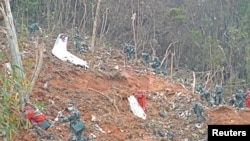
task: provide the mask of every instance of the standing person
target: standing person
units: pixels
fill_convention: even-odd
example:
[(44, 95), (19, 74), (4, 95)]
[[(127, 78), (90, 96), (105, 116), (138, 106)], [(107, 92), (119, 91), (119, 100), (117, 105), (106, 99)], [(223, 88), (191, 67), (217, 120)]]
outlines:
[(32, 125), (37, 126), (38, 126), (43, 129), (46, 130), (50, 127), (51, 123), (50, 124), (49, 120), (47, 120), (45, 116), (38, 108), (34, 109), (33, 106), (28, 103), (26, 103), (24, 108), (23, 113), (24, 117), (29, 120), (32, 124)]
[(195, 90), (200, 93), (202, 92), (202, 85), (200, 83), (196, 83), (198, 84), (195, 84)]
[(71, 99), (68, 103), (67, 111), (71, 113), (67, 116), (60, 115), (59, 119), (55, 119), (56, 121), (65, 122), (70, 122), (70, 126), (71, 132), (72, 133), (70, 139), (70, 141), (81, 141), (82, 134), (84, 129), (85, 129), (85, 125), (81, 120), (79, 111), (74, 107), (74, 103)]
[(209, 91), (204, 88), (203, 88), (200, 93), (200, 97), (201, 101), (202, 101), (206, 100), (209, 106), (213, 106), (213, 102), (212, 104)]
[(237, 90), (236, 95), (237, 104), (238, 108), (244, 108), (245, 107), (246, 95), (243, 90), (239, 89), (241, 90)]
[(238, 104), (236, 98), (236, 93), (233, 93), (231, 97), (229, 99), (229, 105), (234, 107), (238, 107)]
[(223, 89), (221, 85), (216, 85), (215, 88), (215, 96), (214, 97), (215, 101), (215, 105), (220, 105), (225, 103), (225, 101), (223, 97)]
[(36, 30), (38, 30), (42, 31), (42, 30), (38, 23), (35, 23), (31, 24), (28, 28), (28, 30), (30, 34), (34, 34)]
[(201, 103), (200, 102), (196, 102), (192, 104), (192, 109), (196, 115), (197, 117), (197, 123), (200, 123), (202, 118), (204, 118), (203, 113), (203, 107)]

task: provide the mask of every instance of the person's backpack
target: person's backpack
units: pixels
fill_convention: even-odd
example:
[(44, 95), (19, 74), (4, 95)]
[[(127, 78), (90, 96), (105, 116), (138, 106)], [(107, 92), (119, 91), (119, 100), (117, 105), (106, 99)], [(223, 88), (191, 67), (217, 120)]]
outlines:
[(81, 131), (83, 131), (85, 128), (85, 124), (80, 120), (75, 121), (74, 123), (72, 123), (71, 127), (74, 133), (77, 134)]
[(52, 124), (48, 121), (50, 120), (45, 119), (45, 120), (38, 123), (38, 126), (45, 130), (47, 130), (51, 125)]
[(76, 113), (75, 119), (71, 122), (70, 126), (74, 133), (77, 134), (82, 131), (86, 128), (85, 124), (81, 121), (80, 116), (80, 114), (78, 110), (75, 110), (75, 115)]

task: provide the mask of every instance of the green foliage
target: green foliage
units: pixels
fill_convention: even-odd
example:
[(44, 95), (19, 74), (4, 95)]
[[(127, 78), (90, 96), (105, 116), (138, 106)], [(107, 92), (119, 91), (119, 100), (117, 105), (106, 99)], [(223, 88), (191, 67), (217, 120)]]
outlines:
[[(9, 141), (13, 140), (13, 136), (17, 133), (18, 129), (21, 125), (23, 121), (20, 117), (22, 117), (20, 110), (20, 94), (25, 87), (25, 83), (17, 74), (17, 69), (19, 68), (13, 67), (13, 71), (11, 75), (5, 74), (0, 74), (0, 86), (1, 84), (0, 91), (0, 135), (4, 140)], [(5, 58), (0, 58), (3, 59)]]
[(218, 52), (213, 55), (213, 58), (211, 58), (211, 62), (214, 69), (217, 70), (221, 68), (221, 61), (223, 58), (223, 54), (218, 51)]
[(36, 9), (37, 11), (37, 3), (38, 5), (37, 1), (25, 1), (24, 3), (26, 6), (25, 10), (26, 12), (30, 11), (31, 12), (35, 12)]
[(203, 24), (203, 26), (209, 28), (211, 25), (212, 27), (213, 22), (211, 18), (209, 17), (204, 17), (206, 18), (202, 18), (201, 20)]
[(171, 8), (169, 11), (171, 16), (172, 15), (176, 15), (174, 16), (179, 15), (180, 15), (184, 14), (184, 10), (185, 12), (184, 8), (180, 7), (176, 8)]
[(27, 0), (25, 1), (26, 0), (22, 1), (22, 6), (24, 7), (25, 11), (25, 12), (29, 12), (30, 14), (35, 13), (38, 9), (38, 1), (33, 1)]
[[(224, 55), (218, 47), (218, 46), (220, 43), (220, 41), (215, 39), (213, 36), (211, 36), (209, 35), (202, 39), (204, 43), (201, 45), (202, 49), (202, 54), (203, 58), (210, 58), (208, 59), (203, 59), (202, 65), (210, 64), (209, 69), (214, 69), (216, 70), (220, 68), (221, 66), (221, 61), (222, 61), (224, 57), (223, 55)], [(194, 35), (200, 36), (199, 32), (195, 31), (197, 32), (194, 32)]]
[(249, 12), (249, 8), (250, 2), (249, 0), (241, 0), (240, 2), (239, 0), (238, 9), (239, 10), (237, 10), (239, 14), (243, 19), (244, 17), (244, 15), (248, 15), (250, 14), (246, 12)]
[[(23, 18), (27, 18), (29, 19), (27, 24), (35, 22), (37, 22), (38, 17), (39, 17), (45, 12), (46, 8), (42, 3), (46, 3), (39, 0), (34, 1), (32, 0), (23, 0), (16, 3), (15, 4), (16, 7), (17, 8), (12, 10), (19, 13), (19, 14), (22, 13), (24, 14), (22, 15), (26, 17), (22, 17)], [(19, 18), (21, 18), (20, 16), (21, 15), (17, 15), (18, 20)], [(16, 10), (17, 9), (19, 9), (18, 11)], [(20, 19), (20, 20), (24, 20), (22, 19)]]
[(173, 8), (170, 8), (169, 13), (171, 18), (172, 16), (176, 22), (180, 24), (181, 24), (186, 20), (186, 16), (184, 15), (185, 13), (185, 9), (181, 7), (177, 7)]
[(4, 138), (8, 140), (12, 140), (12, 136), (16, 133), (19, 126), (20, 126), (21, 122), (20, 116), (21, 116), (19, 108), (20, 106), (19, 95), (17, 88), (19, 84), (16, 81), (14, 77), (10, 77), (0, 76), (1, 83), (3, 86), (4, 87), (0, 88), (0, 97), (1, 95), (0, 104), (1, 109), (0, 116), (0, 125), (2, 133)]
[[(249, 72), (250, 68), (250, 56), (249, 41), (250, 29), (249, 25), (250, 11), (250, 1), (248, 0), (240, 0), (237, 4), (237, 18), (239, 18), (239, 21), (237, 21), (237, 26), (230, 27), (229, 31), (230, 35), (229, 34), (231, 41), (230, 39), (230, 43), (234, 45), (234, 48), (238, 47), (237, 48), (237, 52), (241, 52), (240, 55), (239, 59), (234, 59), (237, 60), (246, 60), (246, 62), (245, 66), (246, 72)], [(249, 83), (250, 79), (250, 73), (246, 73), (246, 74), (245, 78), (247, 79), (247, 83)], [(239, 64), (240, 67), (243, 64)]]
[(195, 29), (191, 30), (191, 35), (193, 42), (197, 42), (201, 40), (200, 39), (202, 38), (202, 35), (200, 31), (198, 30), (193, 30)]
[(219, 44), (219, 40), (214, 39), (213, 37), (209, 35), (209, 36), (206, 37), (206, 43), (209, 45), (214, 45)]
[(229, 34), (231, 38), (231, 40), (236, 41), (236, 42), (246, 38), (247, 37), (247, 33), (245, 31), (241, 31), (241, 30), (236, 28), (236, 27), (233, 26), (229, 28)]
[(179, 22), (183, 23), (186, 19), (187, 18), (183, 15), (179, 15), (175, 17)]
[(40, 110), (42, 110), (46, 108), (46, 106), (42, 103), (34, 103), (32, 104)]

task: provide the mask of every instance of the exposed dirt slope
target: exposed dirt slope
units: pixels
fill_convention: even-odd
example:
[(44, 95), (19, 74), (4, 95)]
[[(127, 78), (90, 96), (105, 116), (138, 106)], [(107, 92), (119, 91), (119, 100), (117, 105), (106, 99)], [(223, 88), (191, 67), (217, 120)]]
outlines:
[[(188, 90), (188, 85), (185, 89), (179, 82), (170, 81), (168, 77), (156, 75), (147, 70), (145, 72), (145, 66), (139, 63), (128, 62), (124, 63), (122, 54), (118, 51), (112, 51), (110, 57), (104, 48), (99, 49), (97, 54), (93, 56), (89, 53), (77, 55), (90, 63), (91, 69), (84, 69), (59, 60), (51, 54), (51, 45), (45, 48), (47, 49), (44, 58), (44, 62), (43, 67), (30, 98), (32, 103), (39, 103), (45, 105), (44, 112), (48, 118), (53, 120), (56, 116), (58, 111), (66, 107), (66, 103), (71, 99), (76, 101), (76, 107), (81, 111), (81, 119), (86, 123), (87, 127), (84, 133), (84, 137), (90, 137), (92, 133), (96, 138), (92, 140), (101, 141), (122, 141), (126, 140), (143, 141), (171, 140), (172, 132), (174, 139), (172, 140), (181, 141), (185, 139), (192, 140), (206, 139), (207, 124), (245, 124), (250, 123), (250, 110), (238, 111), (228, 106), (223, 106), (205, 110), (206, 120), (204, 120), (200, 128), (195, 127), (196, 119), (190, 111), (192, 99), (197, 98), (197, 94), (192, 94), (192, 90)], [(138, 118), (131, 112), (127, 97), (137, 92), (139, 90), (143, 90), (147, 93), (146, 109), (147, 119), (145, 120)], [(58, 123), (57, 121), (48, 133), (55, 135), (57, 140), (65, 141), (69, 138), (70, 134), (68, 127), (68, 123)], [(33, 132), (20, 129), (20, 135), (14, 139), (17, 141), (25, 141), (42, 140)], [(31, 52), (24, 57), (24, 64), (27, 71), (34, 67), (29, 62), (35, 61), (34, 56), (36, 49), (30, 50), (25, 48)], [(46, 82), (49, 84), (47, 90), (43, 87)], [(103, 63), (99, 68), (97, 64), (103, 59)], [(91, 122), (93, 116), (97, 119)], [(115, 66), (120, 68), (115, 70)]]

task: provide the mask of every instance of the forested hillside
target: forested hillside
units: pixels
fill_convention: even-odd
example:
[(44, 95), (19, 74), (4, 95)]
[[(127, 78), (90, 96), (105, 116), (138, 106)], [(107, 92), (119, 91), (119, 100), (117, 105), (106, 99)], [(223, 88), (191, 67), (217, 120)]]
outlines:
[[(250, 43), (249, 35), (250, 4), (250, 0), (218, 0), (214, 1), (204, 0), (86, 0), (0, 0), (0, 61), (2, 65), (0, 73), (0, 82), (2, 86), (0, 90), (0, 107), (3, 107), (0, 118), (0, 130), (6, 123), (7, 129), (0, 132), (0, 136), (7, 136), (9, 140), (22, 126), (21, 134), (28, 129), (23, 127), (23, 120), (18, 118), (21, 114), (20, 109), (27, 100), (36, 103), (42, 107), (51, 104), (48, 100), (53, 96), (53, 100), (60, 103), (59, 107), (63, 107), (64, 100), (57, 97), (55, 93), (62, 91), (65, 99), (70, 99), (69, 91), (73, 93), (72, 98), (77, 99), (81, 106), (83, 101), (89, 103), (88, 112), (94, 110), (83, 118), (89, 118), (93, 113), (98, 114), (95, 110), (91, 109), (92, 103), (85, 99), (78, 99), (78, 93), (90, 94), (97, 93), (103, 95), (107, 94), (115, 100), (100, 104), (114, 106), (115, 113), (109, 111), (111, 120), (104, 118), (106, 122), (111, 122), (116, 114), (128, 114), (123, 106), (113, 102), (117, 100), (124, 100), (129, 95), (139, 90), (145, 90), (149, 96), (150, 107), (154, 112), (151, 116), (158, 112), (155, 104), (154, 93), (158, 97), (163, 95), (170, 99), (174, 99), (179, 92), (189, 95), (193, 98), (198, 99), (195, 91), (194, 84), (199, 83), (213, 95), (216, 84), (223, 86), (225, 99), (240, 89), (247, 90), (250, 80)], [(87, 70), (80, 70), (56, 59), (51, 53), (52, 48), (59, 33), (64, 33), (69, 37), (68, 46), (69, 51), (74, 51), (76, 36), (76, 31), (79, 36), (79, 44), (87, 48), (83, 53), (75, 52), (78, 57), (88, 62), (91, 67)], [(222, 123), (223, 119), (218, 121), (215, 120), (221, 111), (234, 111), (229, 106), (224, 109), (209, 109), (206, 113), (212, 113), (205, 124), (214, 123)], [(228, 121), (240, 119), (241, 123), (247, 123), (244, 117), (248, 116), (248, 112), (235, 115), (229, 115)], [(77, 85), (72, 85), (73, 89), (62, 84), (65, 77), (74, 77), (67, 81), (74, 83), (74, 78), (78, 81)], [(127, 57), (124, 48), (128, 45), (132, 47), (135, 54), (134, 58)], [(114, 129), (121, 131), (126, 135), (118, 135), (117, 139), (123, 140), (133, 138), (130, 132), (125, 133), (122, 129)], [(50, 107), (43, 111), (52, 119), (56, 116), (55, 111)], [(157, 56), (159, 60), (159, 70), (153, 70), (150, 65)], [(13, 71), (10, 75), (5, 66), (8, 62), (14, 63), (12, 67)], [(145, 63), (141, 55), (147, 53), (151, 59), (149, 64)], [(66, 130), (57, 130), (52, 134), (61, 139), (65, 137), (59, 137), (59, 132), (67, 133)], [(158, 84), (165, 83), (160, 89), (152, 88), (153, 83)], [(149, 139), (156, 131), (147, 130)], [(38, 24), (40, 28), (30, 30), (34, 23)], [(78, 75), (89, 78), (87, 80), (77, 79)], [(49, 84), (49, 89), (41, 88), (45, 83)], [(179, 83), (170, 88), (166, 86), (176, 82)], [(184, 138), (190, 132), (185, 132), (180, 139)], [(122, 120), (125, 122), (135, 120), (132, 118)], [(9, 11), (6, 2), (10, 3), (11, 12)], [(90, 134), (95, 129), (89, 129), (86, 134)], [(145, 84), (142, 82), (152, 80), (156, 81)], [(46, 99), (39, 96), (46, 93)], [(101, 80), (101, 84), (95, 81), (97, 78)], [(22, 62), (18, 61), (18, 57), (22, 57)], [(102, 98), (94, 97), (100, 102)], [(143, 138), (139, 135), (133, 139)], [(179, 113), (171, 111), (171, 115)], [(138, 126), (146, 126), (146, 122)], [(206, 137), (202, 133), (200, 139)], [(133, 71), (139, 74), (127, 73)], [(57, 125), (61, 128), (67, 125)], [(87, 112), (82, 108), (80, 112)], [(194, 121), (185, 121), (189, 124)], [(17, 41), (15, 45), (15, 32)], [(101, 88), (95, 87), (96, 83)], [(192, 106), (186, 103), (188, 108)], [(172, 131), (178, 131), (177, 127)], [(141, 132), (140, 128), (135, 132)], [(89, 95), (88, 99), (94, 98)], [(12, 15), (14, 25), (12, 26)], [(90, 121), (85, 122), (90, 125)], [(94, 84), (90, 84), (93, 80)]]
[[(163, 68), (172, 69), (188, 69), (192, 71), (210, 73), (211, 76), (215, 76), (212, 83), (220, 83), (243, 87), (247, 87), (246, 85), (249, 80), (249, 37), (249, 0), (243, 0), (236, 1), (232, 0), (225, 1), (221, 0), (214, 1), (202, 0), (192, 0), (188, 1), (180, 0), (155, 1), (147, 0), (136, 0), (132, 1), (128, 0), (106, 0), (101, 2), (100, 9), (100, 13), (97, 18), (97, 27), (96, 34), (100, 40), (116, 48), (122, 48), (123, 43), (128, 43), (134, 45), (138, 56), (143, 52), (147, 52), (152, 55), (156, 55), (161, 59)], [(29, 25), (35, 22), (40, 24), (47, 34), (64, 32), (67, 31), (70, 36), (74, 27), (78, 27), (83, 37), (92, 34), (93, 23), (95, 16), (97, 1), (89, 0), (45, 0), (38, 0), (34, 1), (26, 0), (11, 0), (11, 6), (15, 18), (15, 22), (18, 30), (19, 37), (23, 36), (23, 31)], [(130, 19), (135, 12), (135, 20)], [(236, 87), (231, 87), (231, 91), (235, 88)]]

